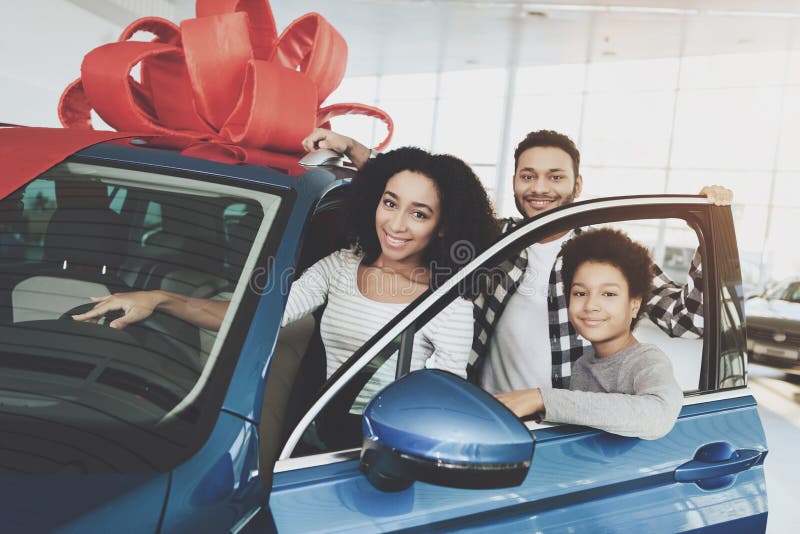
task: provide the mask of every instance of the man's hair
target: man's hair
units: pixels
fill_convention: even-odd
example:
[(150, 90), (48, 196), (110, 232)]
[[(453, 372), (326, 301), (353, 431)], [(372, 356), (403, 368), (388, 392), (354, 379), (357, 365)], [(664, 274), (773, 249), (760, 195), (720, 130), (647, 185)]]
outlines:
[(653, 268), (653, 261), (647, 248), (641, 244), (630, 239), (624, 232), (608, 228), (600, 228), (582, 232), (564, 245), (561, 274), (568, 303), (571, 293), (571, 288), (575, 272), (584, 262), (592, 262), (609, 264), (619, 269), (628, 283), (629, 298), (641, 298), (641, 305), (637, 314), (633, 319), (630, 326), (632, 329), (641, 316), (652, 288)]
[(575, 178), (579, 177), (580, 153), (574, 142), (567, 136), (561, 133), (551, 130), (541, 130), (528, 133), (524, 139), (518, 144), (514, 153), (515, 165), (515, 173), (517, 168), (519, 159), (522, 153), (531, 148), (538, 147), (549, 147), (561, 149), (567, 153), (571, 159), (573, 164), (573, 169)]
[(356, 250), (363, 253), (365, 264), (371, 264), (380, 256), (381, 248), (375, 226), (375, 213), (389, 179), (396, 174), (406, 170), (424, 175), (434, 182), (440, 197), (440, 216), (438, 230), (443, 232), (442, 238), (436, 235), (425, 251), (423, 261), (426, 267), (437, 270), (431, 275), (431, 286), (435, 287), (449, 275), (455, 273), (500, 236), (500, 228), (487, 192), (471, 168), (461, 160), (453, 156), (441, 154), (432, 154), (419, 148), (402, 147), (380, 155), (368, 161), (352, 180), (350, 206), (350, 241)]

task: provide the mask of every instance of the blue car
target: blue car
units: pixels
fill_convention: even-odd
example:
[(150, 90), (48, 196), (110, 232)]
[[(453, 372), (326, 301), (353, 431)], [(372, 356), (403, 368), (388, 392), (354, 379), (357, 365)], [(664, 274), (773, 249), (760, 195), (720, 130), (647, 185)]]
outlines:
[[(4, 224), (13, 225), (18, 238), (0, 260), (0, 510), (3, 532), (366, 532), (399, 530), (529, 532), (591, 532), (764, 531), (768, 517), (764, 467), (767, 444), (752, 393), (747, 387), (747, 345), (738, 253), (730, 208), (713, 207), (695, 195), (603, 198), (571, 204), (536, 217), (502, 238), (435, 291), (422, 295), (328, 378), (316, 318), (311, 316), (280, 329), (289, 287), (303, 269), (346, 244), (346, 198), (350, 171), (335, 160), (321, 162), (297, 177), (267, 167), (219, 163), (185, 156), (138, 139), (100, 144), (80, 151), (0, 201)], [(669, 267), (671, 250), (698, 249), (703, 259), (705, 328), (703, 339), (670, 338), (645, 319), (637, 328), (639, 339), (660, 345), (669, 356), (686, 397), (678, 420), (669, 435), (653, 441), (622, 437), (585, 427), (520, 421), (483, 390), (453, 375), (433, 369), (408, 373), (413, 336), (457, 295), (458, 284), (468, 284), (518, 250), (562, 230), (588, 226), (617, 226), (651, 246), (657, 261)], [(96, 324), (72, 321), (70, 316), (92, 307), (90, 298), (143, 288), (231, 302), (219, 332), (210, 332), (160, 312), (123, 330), (108, 328), (109, 316)]]

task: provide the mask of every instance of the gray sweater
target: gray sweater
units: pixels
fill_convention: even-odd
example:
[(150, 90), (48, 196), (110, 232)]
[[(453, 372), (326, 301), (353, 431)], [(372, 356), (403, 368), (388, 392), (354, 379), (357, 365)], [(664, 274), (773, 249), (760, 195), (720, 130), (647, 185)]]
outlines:
[(664, 352), (654, 345), (638, 343), (602, 359), (586, 353), (573, 366), (569, 389), (541, 389), (545, 410), (544, 419), (548, 421), (588, 426), (619, 435), (638, 437), (644, 439), (656, 439), (665, 435), (672, 429), (683, 403), (683, 393), (675, 379), (670, 361)]

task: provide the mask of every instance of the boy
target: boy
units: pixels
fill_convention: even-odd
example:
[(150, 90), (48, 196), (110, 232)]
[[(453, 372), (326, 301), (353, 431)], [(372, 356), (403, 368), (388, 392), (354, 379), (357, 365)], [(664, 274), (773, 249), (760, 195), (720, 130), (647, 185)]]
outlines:
[(562, 274), (568, 301), (568, 317), (577, 332), (594, 346), (594, 354), (587, 353), (573, 364), (569, 389), (528, 389), (499, 394), (495, 396), (519, 417), (538, 413), (547, 421), (591, 426), (611, 433), (648, 439), (656, 439), (668, 433), (674, 425), (682, 405), (683, 394), (674, 377), (670, 361), (662, 351), (653, 345), (639, 343), (631, 333), (642, 312), (642, 304), (651, 290), (653, 262), (646, 248), (633, 241), (620, 231), (604, 228), (584, 232), (564, 244)]

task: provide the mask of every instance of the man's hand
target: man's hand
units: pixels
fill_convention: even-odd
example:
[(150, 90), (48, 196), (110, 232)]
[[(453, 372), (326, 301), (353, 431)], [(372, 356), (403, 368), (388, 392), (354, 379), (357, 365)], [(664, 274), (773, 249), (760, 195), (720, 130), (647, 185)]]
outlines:
[(733, 198), (733, 192), (729, 189), (718, 185), (704, 186), (699, 193), (699, 195), (706, 196), (708, 200), (708, 202), (718, 206), (726, 206), (731, 205)]
[(329, 149), (344, 155), (348, 157), (353, 164), (359, 169), (363, 167), (369, 159), (371, 155), (371, 150), (357, 141), (349, 137), (321, 128), (315, 128), (302, 142), (303, 147), (308, 153), (320, 149)]
[(544, 404), (540, 391), (537, 387), (536, 389), (531, 389), (519, 390), (506, 393), (495, 394), (494, 397), (503, 404), (518, 417), (521, 418), (544, 410)]
[(320, 149), (327, 149), (332, 150), (338, 153), (346, 155), (353, 141), (351, 138), (345, 136), (326, 129), (316, 128), (302, 142), (303, 147), (308, 153)]

